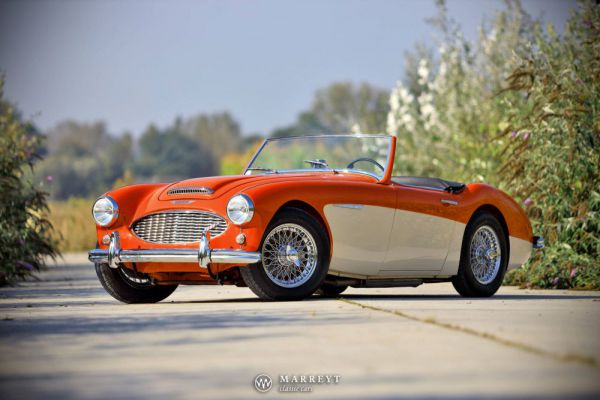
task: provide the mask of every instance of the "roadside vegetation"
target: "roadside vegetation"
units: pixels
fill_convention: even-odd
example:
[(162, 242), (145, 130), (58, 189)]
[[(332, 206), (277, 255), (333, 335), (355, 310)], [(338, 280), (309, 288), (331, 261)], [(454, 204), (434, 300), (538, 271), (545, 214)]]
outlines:
[[(15, 168), (7, 146), (1, 146), (3, 161), (23, 187), (22, 196), (31, 196), (34, 205), (19, 217), (24, 230), (34, 228), (41, 241), (30, 254), (34, 262), (3, 253), (2, 268), (12, 271), (7, 276), (18, 276), (28, 264), (35, 268), (43, 254), (54, 254), (54, 242), (61, 251), (81, 251), (94, 247), (95, 237), (89, 209), (94, 199), (107, 190), (136, 182), (171, 181), (190, 177), (240, 173), (263, 138), (310, 134), (361, 132), (373, 133), (386, 132), (398, 136), (395, 174), (433, 176), (468, 182), (485, 182), (500, 188), (516, 198), (531, 218), (535, 233), (546, 237), (546, 248), (535, 255), (525, 267), (509, 274), (504, 283), (526, 287), (600, 289), (600, 7), (591, 1), (581, 3), (560, 36), (551, 26), (527, 16), (518, 1), (506, 1), (504, 10), (481, 24), (478, 36), (470, 40), (447, 14), (444, 1), (438, 1), (438, 14), (429, 21), (439, 41), (434, 48), (419, 43), (406, 57), (405, 73), (390, 91), (362, 83), (336, 82), (315, 92), (313, 100), (291, 124), (265, 133), (243, 132), (241, 123), (228, 112), (179, 117), (168, 126), (160, 128), (152, 124), (138, 137), (130, 133), (109, 132), (103, 122), (66, 121), (43, 133), (47, 139), (2, 103), (3, 132), (22, 132), (13, 137), (20, 149), (31, 148), (36, 157), (23, 156)], [(45, 213), (45, 190), (51, 195), (50, 213)], [(37, 156), (44, 156), (31, 173), (30, 167)], [(3, 184), (16, 184), (3, 174)], [(22, 144), (20, 137), (27, 137), (33, 144)], [(44, 214), (56, 228), (53, 234)]]
[(397, 172), (459, 179), (468, 182), (485, 182), (501, 188), (517, 199), (530, 217), (535, 233), (546, 238), (546, 248), (535, 255), (524, 267), (508, 274), (505, 283), (530, 287), (600, 289), (600, 7), (592, 2), (582, 2), (570, 19), (562, 35), (558, 35), (552, 26), (532, 19), (522, 9), (519, 2), (506, 2), (506, 9), (481, 26), (478, 41), (467, 41), (459, 26), (447, 17), (444, 2), (439, 3), (439, 15), (430, 22), (442, 38), (437, 49), (419, 48), (407, 57), (409, 74), (391, 92), (387, 132), (398, 136), (400, 150), (397, 155)]
[(40, 150), (43, 138), (32, 125), (24, 121), (11, 105), (5, 101), (3, 93), (4, 83), (0, 76), (0, 285), (28, 276), (43, 266), (47, 257), (56, 257), (56, 242), (53, 238), (52, 224), (46, 219), (47, 209), (47, 193), (31, 177), (31, 173), (40, 156)]

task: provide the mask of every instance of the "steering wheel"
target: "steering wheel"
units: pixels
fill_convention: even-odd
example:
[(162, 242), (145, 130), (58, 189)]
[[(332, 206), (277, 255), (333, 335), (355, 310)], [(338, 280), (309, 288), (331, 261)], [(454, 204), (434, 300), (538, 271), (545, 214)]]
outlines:
[(363, 157), (352, 160), (347, 166), (348, 169), (353, 169), (355, 163), (363, 161), (368, 162), (373, 164), (377, 167), (383, 172), (385, 171), (385, 168), (380, 164), (378, 162), (371, 158), (366, 157)]

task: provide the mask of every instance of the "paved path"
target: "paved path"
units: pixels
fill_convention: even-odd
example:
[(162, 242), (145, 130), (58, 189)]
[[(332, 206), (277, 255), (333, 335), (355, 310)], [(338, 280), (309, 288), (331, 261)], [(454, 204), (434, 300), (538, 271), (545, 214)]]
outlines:
[[(167, 301), (152, 305), (121, 305), (102, 290), (91, 267), (83, 257), (71, 257), (39, 276), (43, 280), (0, 289), (0, 399), (25, 398), (61, 399), (178, 398), (400, 398), (600, 398), (600, 292), (534, 291), (505, 287), (492, 299), (465, 299), (457, 296), (449, 284), (432, 284), (413, 289), (350, 289), (338, 300), (314, 298), (303, 302), (259, 302), (248, 289), (231, 287), (180, 287)], [(310, 374), (341, 375), (339, 384), (313, 385), (310, 395), (278, 392), (281, 374), (295, 375)], [(255, 391), (252, 383), (255, 375), (265, 372), (274, 378), (273, 388), (264, 395)]]

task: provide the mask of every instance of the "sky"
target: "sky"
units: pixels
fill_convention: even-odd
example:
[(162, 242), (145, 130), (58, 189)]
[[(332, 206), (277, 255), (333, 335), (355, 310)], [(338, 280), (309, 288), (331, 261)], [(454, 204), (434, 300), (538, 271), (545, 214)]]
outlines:
[[(404, 54), (420, 41), (433, 45), (433, 34), (425, 19), (436, 14), (435, 0), (282, 0), (156, 1), (146, 0), (60, 1), (0, 0), (0, 72), (6, 76), (5, 97), (44, 131), (66, 118), (84, 122), (105, 121), (110, 132), (117, 134), (127, 131), (139, 136), (151, 122), (161, 127), (172, 123), (177, 116), (189, 117), (201, 112), (230, 111), (241, 124), (243, 132), (265, 134), (276, 128), (292, 123), (299, 112), (309, 108), (315, 91), (335, 81), (366, 82), (389, 90), (403, 75)], [(449, 14), (462, 25), (467, 36), (474, 38), (482, 18), (489, 18), (504, 5), (500, 0), (447, 0)], [(523, 0), (524, 9), (536, 18), (542, 16), (561, 30), (576, 2), (565, 0)]]

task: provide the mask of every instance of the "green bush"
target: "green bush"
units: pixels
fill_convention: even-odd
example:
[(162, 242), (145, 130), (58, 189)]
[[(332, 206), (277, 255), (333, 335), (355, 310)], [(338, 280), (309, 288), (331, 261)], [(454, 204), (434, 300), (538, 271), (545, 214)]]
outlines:
[(32, 125), (22, 122), (15, 110), (3, 99), (3, 80), (0, 78), (0, 284), (4, 284), (18, 278), (24, 278), (44, 265), (45, 256), (56, 256), (55, 243), (52, 237), (52, 224), (44, 217), (47, 211), (46, 194), (31, 179), (34, 164), (40, 157), (38, 153), (43, 137), (35, 132)]
[(526, 101), (525, 106), (509, 107), (507, 111), (509, 145), (501, 173), (502, 180), (514, 195), (524, 200), (535, 231), (545, 236), (548, 245), (525, 266), (508, 277), (509, 283), (541, 287), (600, 289), (600, 7), (586, 2), (571, 19), (561, 38), (550, 29), (546, 34), (540, 29), (536, 29), (532, 50), (510, 76), (507, 90), (523, 94)]

